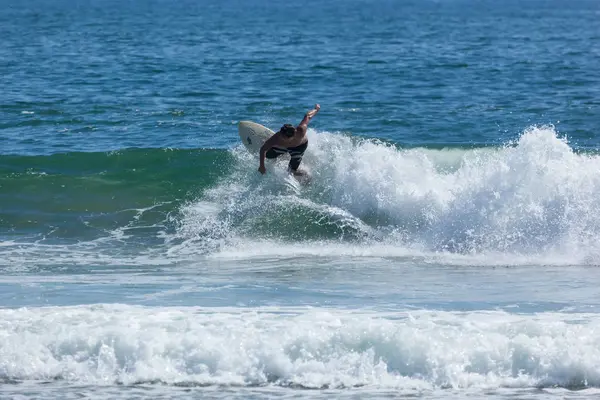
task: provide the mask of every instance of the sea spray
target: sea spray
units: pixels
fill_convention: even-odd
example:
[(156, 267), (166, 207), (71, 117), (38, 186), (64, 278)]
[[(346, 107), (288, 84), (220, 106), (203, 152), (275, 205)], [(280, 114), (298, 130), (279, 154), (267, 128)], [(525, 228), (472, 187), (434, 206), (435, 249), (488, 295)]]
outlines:
[[(289, 244), (293, 241), (299, 246), (316, 241), (350, 241), (349, 245), (389, 245), (436, 253), (443, 252), (468, 255), (499, 254), (535, 257), (551, 254), (575, 263), (594, 262), (598, 251), (594, 239), (600, 235), (600, 219), (595, 211), (600, 205), (600, 157), (593, 155), (575, 153), (564, 138), (559, 137), (553, 127), (532, 127), (524, 132), (517, 141), (498, 148), (462, 149), (403, 149), (387, 143), (335, 134), (310, 132), (310, 151), (304, 160), (314, 180), (298, 194), (283, 193), (281, 166), (271, 166), (270, 177), (261, 183), (253, 176), (255, 161), (243, 154), (238, 161), (252, 171), (241, 169), (210, 190), (216, 204), (228, 204), (222, 219), (240, 218), (230, 226), (231, 236), (242, 237), (247, 241), (274, 240)], [(341, 214), (351, 225), (353, 232), (326, 229), (338, 219)], [(303, 207), (308, 207), (313, 213), (307, 213)]]

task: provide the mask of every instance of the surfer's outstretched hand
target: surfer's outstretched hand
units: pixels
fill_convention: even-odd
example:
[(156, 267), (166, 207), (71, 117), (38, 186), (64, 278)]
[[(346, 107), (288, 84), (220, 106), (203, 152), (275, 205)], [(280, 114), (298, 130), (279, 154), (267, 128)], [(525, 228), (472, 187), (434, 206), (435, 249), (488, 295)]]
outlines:
[(266, 169), (264, 165), (260, 165), (258, 169), (258, 170), (261, 174), (265, 174), (266, 173)]

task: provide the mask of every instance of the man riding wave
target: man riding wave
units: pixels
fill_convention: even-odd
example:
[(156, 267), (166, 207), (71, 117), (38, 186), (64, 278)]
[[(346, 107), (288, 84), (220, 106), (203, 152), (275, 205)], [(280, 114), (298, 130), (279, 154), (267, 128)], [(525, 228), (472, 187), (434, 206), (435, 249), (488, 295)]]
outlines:
[(283, 154), (289, 153), (291, 157), (288, 168), (295, 176), (304, 175), (304, 172), (298, 169), (308, 145), (308, 139), (306, 135), (308, 123), (320, 111), (320, 105), (316, 104), (314, 108), (306, 113), (299, 125), (295, 128), (290, 124), (286, 124), (281, 127), (279, 131), (269, 138), (263, 145), (260, 150), (260, 164), (258, 171), (262, 174), (266, 174), (266, 169), (264, 164), (265, 158), (273, 159)]

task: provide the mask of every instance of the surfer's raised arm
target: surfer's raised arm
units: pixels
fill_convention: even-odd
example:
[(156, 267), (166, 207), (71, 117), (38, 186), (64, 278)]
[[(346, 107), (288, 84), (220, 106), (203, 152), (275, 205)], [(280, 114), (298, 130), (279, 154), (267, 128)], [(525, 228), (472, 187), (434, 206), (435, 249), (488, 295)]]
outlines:
[(311, 119), (318, 113), (320, 109), (320, 105), (318, 104), (316, 104), (314, 108), (306, 113), (303, 119), (299, 125), (302, 126), (302, 125), (307, 126)]

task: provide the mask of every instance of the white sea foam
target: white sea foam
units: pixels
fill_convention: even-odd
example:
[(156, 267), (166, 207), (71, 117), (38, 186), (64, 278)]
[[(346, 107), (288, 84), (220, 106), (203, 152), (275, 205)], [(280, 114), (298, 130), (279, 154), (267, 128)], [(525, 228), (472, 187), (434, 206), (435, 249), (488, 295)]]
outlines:
[[(238, 162), (236, 171), (209, 191), (202, 200), (211, 202), (221, 212), (204, 215), (197, 212), (199, 202), (185, 207), (181, 232), (209, 230), (218, 233), (219, 243), (212, 248), (212, 254), (240, 254), (244, 248), (250, 256), (258, 254), (273, 255), (274, 249), (285, 247), (285, 254), (320, 255), (326, 253), (376, 255), (393, 257), (410, 253), (418, 256), (427, 254), (439, 261), (491, 263), (597, 264), (600, 260), (600, 216), (595, 210), (600, 209), (600, 156), (575, 153), (564, 138), (560, 138), (553, 127), (531, 127), (518, 140), (501, 148), (465, 150), (402, 149), (376, 140), (358, 140), (343, 135), (309, 131), (310, 152), (305, 156), (305, 164), (313, 176), (312, 183), (298, 194), (287, 192), (283, 181), (285, 165), (272, 165), (266, 177), (256, 177), (255, 160), (243, 151), (235, 151)], [(181, 246), (189, 251), (200, 244), (196, 241), (193, 246)], [(306, 232), (304, 236), (293, 233)]]
[(596, 333), (600, 327), (598, 315), (549, 313), (533, 315), (517, 315), (500, 312), (449, 312), (417, 311), (392, 313), (354, 312), (333, 309), (275, 308), (254, 309), (150, 308), (114, 305), (71, 307), (0, 310), (0, 378), (7, 380), (60, 380), (99, 385), (158, 381), (171, 384), (256, 386), (265, 385), (315, 388), (364, 386), (383, 389), (428, 390), (451, 387), (461, 390), (469, 388), (596, 387), (600, 385), (600, 341)]

